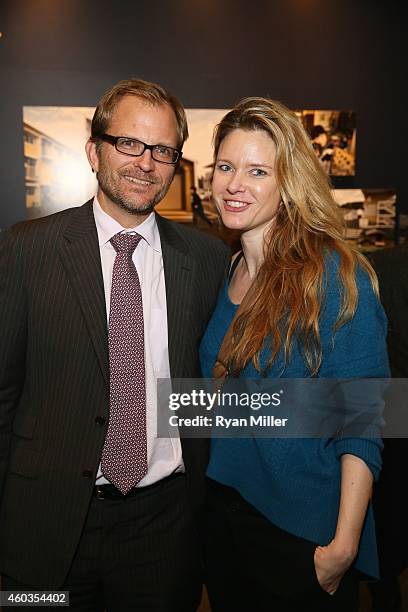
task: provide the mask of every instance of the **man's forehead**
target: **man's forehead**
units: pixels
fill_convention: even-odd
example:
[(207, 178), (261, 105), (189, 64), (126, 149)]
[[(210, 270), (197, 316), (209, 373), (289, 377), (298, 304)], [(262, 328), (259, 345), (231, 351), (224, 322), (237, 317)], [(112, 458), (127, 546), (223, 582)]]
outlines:
[(129, 94), (122, 96), (112, 111), (111, 120), (112, 121), (119, 117), (121, 118), (130, 115), (144, 114), (167, 115), (176, 121), (176, 117), (174, 112), (170, 105), (166, 102), (156, 102), (145, 99), (135, 95)]
[(171, 138), (174, 136), (177, 140), (177, 122), (175, 114), (170, 105), (166, 102), (154, 103), (134, 95), (124, 95), (116, 106), (109, 122), (109, 128), (113, 127), (124, 128), (131, 130), (141, 130), (153, 131), (159, 134), (163, 133), (164, 137)]

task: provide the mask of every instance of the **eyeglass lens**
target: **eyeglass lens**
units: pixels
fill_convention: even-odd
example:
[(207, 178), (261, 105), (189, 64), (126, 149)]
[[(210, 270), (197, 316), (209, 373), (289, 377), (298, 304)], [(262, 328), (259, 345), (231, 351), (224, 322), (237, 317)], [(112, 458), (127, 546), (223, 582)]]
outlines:
[(161, 161), (167, 163), (175, 163), (179, 157), (179, 153), (176, 149), (162, 145), (156, 145), (151, 147), (140, 141), (134, 139), (124, 138), (118, 138), (116, 145), (117, 150), (126, 154), (137, 156), (142, 155), (145, 149), (150, 147), (152, 154), (152, 158), (157, 161)]

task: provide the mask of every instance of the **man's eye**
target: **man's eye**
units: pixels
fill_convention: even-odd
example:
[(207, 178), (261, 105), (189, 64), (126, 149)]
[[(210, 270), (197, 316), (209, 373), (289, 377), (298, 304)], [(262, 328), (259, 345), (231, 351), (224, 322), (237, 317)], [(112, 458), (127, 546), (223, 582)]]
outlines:
[(168, 157), (172, 156), (172, 149), (168, 147), (159, 145), (155, 147), (155, 151), (160, 155), (163, 156)]
[(123, 139), (121, 143), (122, 145), (128, 148), (134, 148), (138, 146), (136, 145), (139, 145), (138, 141), (131, 139)]

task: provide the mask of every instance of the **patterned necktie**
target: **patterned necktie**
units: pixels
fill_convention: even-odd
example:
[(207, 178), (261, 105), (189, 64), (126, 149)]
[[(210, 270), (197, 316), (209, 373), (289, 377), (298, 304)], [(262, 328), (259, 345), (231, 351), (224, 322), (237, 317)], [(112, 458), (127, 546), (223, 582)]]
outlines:
[(111, 242), (116, 251), (116, 255), (113, 268), (109, 323), (110, 406), (109, 424), (102, 454), (101, 468), (103, 473), (124, 495), (142, 479), (147, 472), (146, 405), (143, 310), (140, 284), (137, 272), (131, 257), (141, 239), (141, 235), (120, 233), (112, 237)]

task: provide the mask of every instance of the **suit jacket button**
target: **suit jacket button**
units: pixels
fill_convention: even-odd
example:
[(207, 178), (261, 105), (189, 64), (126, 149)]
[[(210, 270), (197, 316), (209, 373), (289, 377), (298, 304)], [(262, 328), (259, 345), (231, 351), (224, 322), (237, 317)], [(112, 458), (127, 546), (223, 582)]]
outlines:
[(83, 472), (83, 476), (84, 478), (88, 478), (88, 479), (92, 477), (93, 474), (91, 470), (84, 470)]
[(97, 416), (95, 419), (95, 423), (101, 426), (105, 424), (105, 418), (101, 416)]

